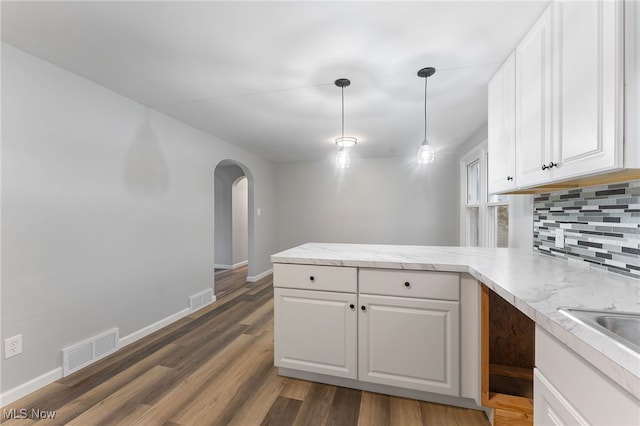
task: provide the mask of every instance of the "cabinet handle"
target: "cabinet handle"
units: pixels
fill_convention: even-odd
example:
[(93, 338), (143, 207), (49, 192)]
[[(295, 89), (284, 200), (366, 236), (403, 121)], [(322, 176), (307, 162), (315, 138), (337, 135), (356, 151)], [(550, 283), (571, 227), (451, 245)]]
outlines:
[(355, 305), (354, 304), (350, 304), (349, 306), (351, 310), (352, 308), (352, 311), (355, 307)]
[(408, 281), (404, 283), (405, 287), (409, 288), (410, 286), (410, 281), (409, 283)]
[(314, 276), (311, 276), (309, 277), (310, 281), (314, 281), (315, 280)]
[(366, 311), (366, 307), (367, 306), (363, 305), (362, 304), (361, 309), (363, 312)]
[(542, 170), (550, 169), (554, 167), (556, 167), (559, 165), (556, 163), (551, 162), (547, 165), (543, 164), (542, 166)]
[(507, 176), (507, 181), (512, 181), (513, 179), (513, 177), (511, 176)]
[(542, 170), (546, 170), (548, 168), (546, 164), (543, 164), (541, 167)]

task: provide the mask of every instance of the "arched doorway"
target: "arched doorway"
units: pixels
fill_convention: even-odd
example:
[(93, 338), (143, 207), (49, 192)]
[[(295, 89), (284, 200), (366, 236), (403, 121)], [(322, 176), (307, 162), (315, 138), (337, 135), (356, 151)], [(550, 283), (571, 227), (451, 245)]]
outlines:
[(247, 167), (240, 163), (233, 160), (223, 160), (215, 167), (214, 176), (214, 257), (215, 277), (225, 277), (232, 273), (240, 279), (225, 280), (225, 284), (232, 281), (234, 288), (217, 288), (214, 281), (214, 291), (217, 297), (245, 284), (253, 261), (254, 234), (253, 213), (253, 178)]

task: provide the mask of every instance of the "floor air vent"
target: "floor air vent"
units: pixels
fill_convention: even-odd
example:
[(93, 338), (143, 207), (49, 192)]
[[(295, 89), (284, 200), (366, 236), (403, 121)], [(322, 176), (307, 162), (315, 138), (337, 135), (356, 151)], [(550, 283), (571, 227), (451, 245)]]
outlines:
[(215, 299), (212, 289), (208, 289), (196, 294), (189, 297), (189, 301), (190, 311), (192, 313), (212, 303)]
[(63, 358), (63, 377), (68, 375), (118, 350), (119, 332), (118, 328), (113, 329), (80, 343), (62, 350)]

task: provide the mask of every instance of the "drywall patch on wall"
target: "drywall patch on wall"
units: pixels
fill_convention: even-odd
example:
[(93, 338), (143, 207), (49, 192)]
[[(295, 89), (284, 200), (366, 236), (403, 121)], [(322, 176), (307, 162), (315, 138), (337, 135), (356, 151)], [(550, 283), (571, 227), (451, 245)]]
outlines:
[[(640, 180), (623, 183), (591, 187), (537, 195), (534, 199), (534, 217), (533, 240), (534, 249), (544, 254), (587, 262), (594, 267), (640, 279)], [(556, 235), (558, 228), (564, 232), (564, 248), (556, 247)]]

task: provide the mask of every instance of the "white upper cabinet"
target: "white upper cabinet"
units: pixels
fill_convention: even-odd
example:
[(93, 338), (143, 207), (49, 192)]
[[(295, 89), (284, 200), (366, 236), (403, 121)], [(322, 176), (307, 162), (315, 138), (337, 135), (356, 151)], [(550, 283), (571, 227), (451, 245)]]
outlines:
[[(634, 2), (599, 0), (580, 1), (554, 0), (515, 49), (515, 123), (515, 155), (509, 148), (507, 126), (509, 122), (507, 61), (489, 84), (489, 192), (505, 192), (515, 189), (522, 189), (611, 172), (640, 167), (640, 143), (636, 126), (638, 106), (637, 34), (638, 14)], [(515, 163), (515, 185), (501, 181), (510, 171)], [(512, 162), (504, 158), (511, 155)]]
[(599, 0), (595, 1), (557, 1), (553, 3), (554, 41), (553, 75), (554, 87), (553, 132), (553, 149), (552, 160), (556, 165), (551, 171), (554, 180), (586, 175), (623, 167), (623, 131), (622, 123), (623, 101), (623, 2)]
[(552, 9), (550, 5), (516, 48), (516, 178), (518, 187), (529, 186), (550, 181), (550, 174), (547, 166), (551, 161), (551, 139), (552, 135), (551, 120), (551, 106), (552, 94), (551, 90), (552, 28)]
[(493, 193), (510, 190), (516, 188), (515, 175), (515, 54), (512, 54), (506, 61), (490, 82), (488, 88), (488, 153), (489, 157), (488, 182), (489, 193)]

